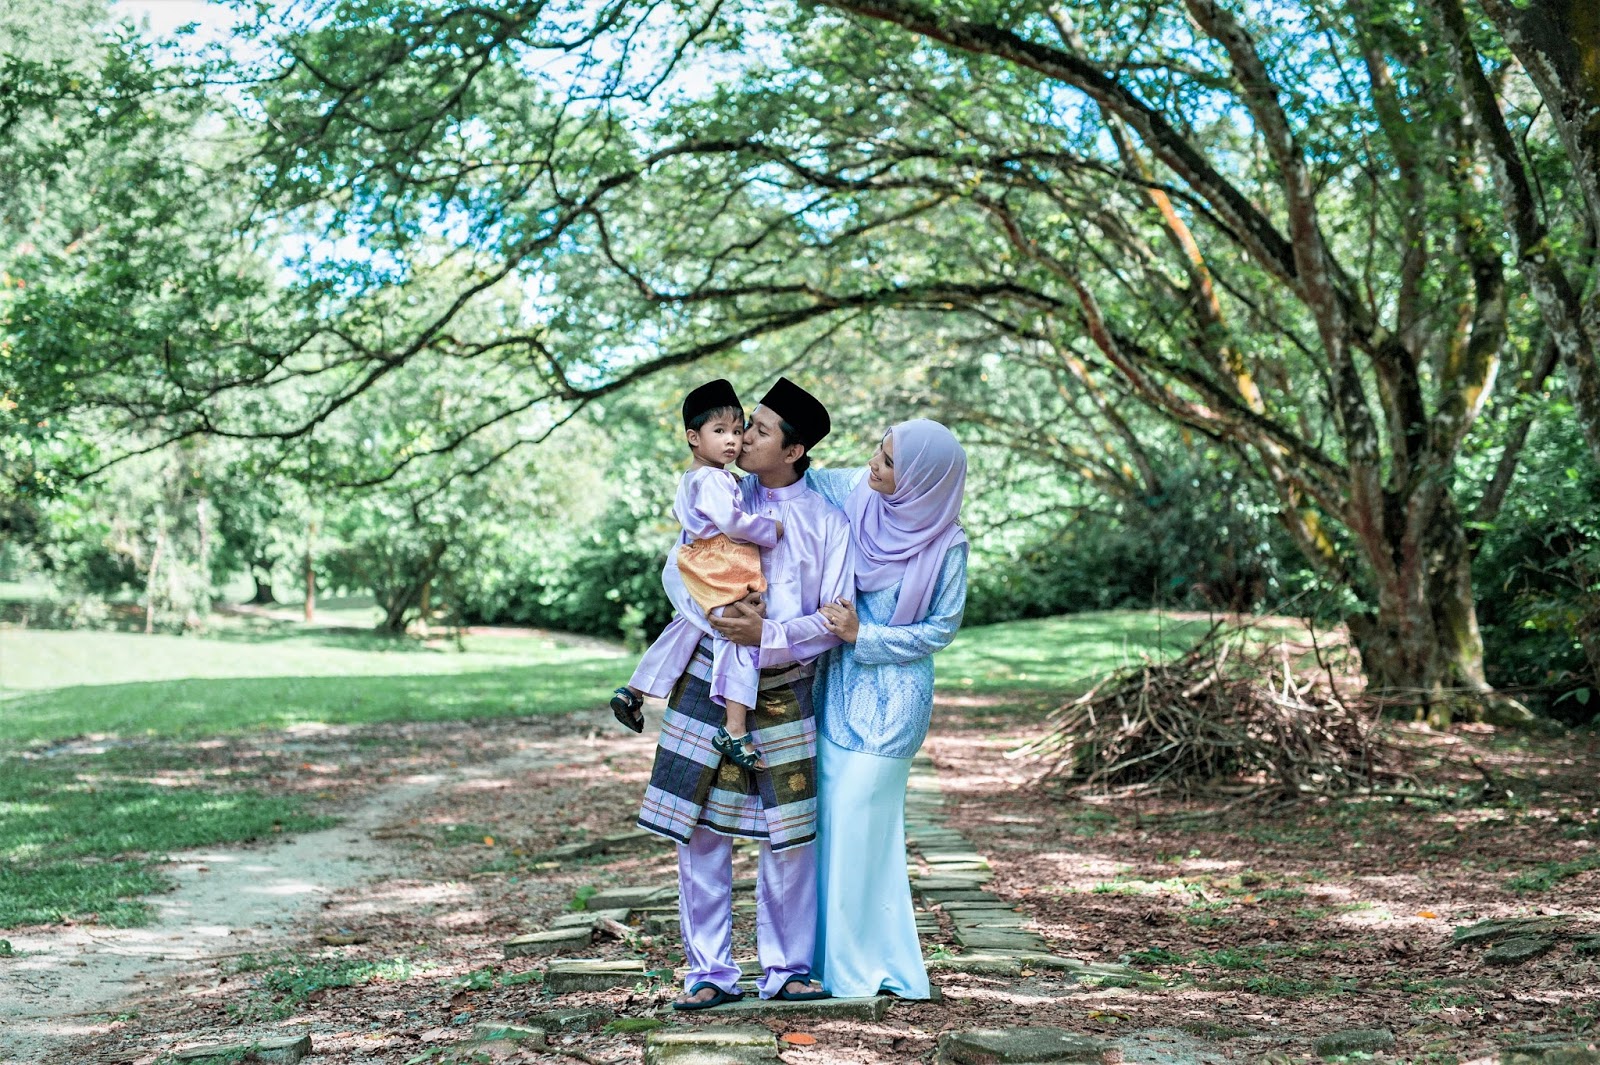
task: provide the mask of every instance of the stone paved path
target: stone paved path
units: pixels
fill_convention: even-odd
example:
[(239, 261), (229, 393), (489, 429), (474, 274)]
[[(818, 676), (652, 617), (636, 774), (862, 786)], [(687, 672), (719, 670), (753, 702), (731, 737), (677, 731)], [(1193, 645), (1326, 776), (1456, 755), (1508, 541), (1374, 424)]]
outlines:
[[(906, 806), (907, 860), (919, 931), (930, 940), (941, 939), (940, 913), (949, 916), (959, 950), (949, 951), (941, 943), (931, 943), (927, 965), (939, 1000), (939, 974), (965, 973), (1022, 980), (1042, 970), (1123, 986), (1160, 985), (1160, 981), (1128, 966), (1088, 963), (1051, 952), (1044, 938), (1026, 928), (1026, 917), (984, 887), (993, 875), (987, 858), (945, 822), (945, 802), (930, 758), (919, 756), (914, 762)], [(736, 1065), (779, 1060), (780, 1043), (768, 1028), (749, 1023), (758, 1018), (807, 1017), (881, 1021), (895, 1006), (892, 996), (793, 1003), (759, 1000), (752, 992), (743, 1000), (697, 1015), (695, 1024), (665, 1008), (656, 1016), (664, 1025), (646, 1035), (645, 1065)], [(644, 961), (565, 959), (559, 956), (588, 946), (591, 933), (604, 924), (633, 924), (650, 931), (676, 934), (676, 887), (658, 885), (610, 889), (588, 898), (584, 912), (557, 919), (548, 930), (519, 937), (504, 944), (506, 956), (548, 955), (545, 990), (556, 995), (631, 987), (649, 978)], [(1029, 1026), (944, 1032), (940, 1034), (936, 1062), (946, 1065), (994, 1065), (998, 1063), (1139, 1061), (1175, 1065), (1216, 1065), (1227, 1060), (1215, 1047), (1176, 1029), (1131, 1034), (1119, 1039), (1095, 1039), (1053, 1028)], [(753, 959), (742, 963), (748, 978), (760, 973)], [(548, 1033), (535, 1028), (531, 1037), (543, 1043)]]

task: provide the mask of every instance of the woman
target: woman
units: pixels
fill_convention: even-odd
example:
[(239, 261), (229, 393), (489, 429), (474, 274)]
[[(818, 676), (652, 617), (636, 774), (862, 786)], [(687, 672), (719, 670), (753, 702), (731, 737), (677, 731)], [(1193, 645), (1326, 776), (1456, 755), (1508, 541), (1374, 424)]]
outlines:
[(911, 759), (925, 738), (931, 715), (933, 688), (932, 654), (950, 643), (960, 625), (965, 605), (967, 541), (958, 521), (966, 473), (966, 454), (947, 428), (924, 419), (892, 426), (865, 471), (812, 471), (811, 486), (848, 513), (855, 559), (856, 600), (822, 607), (829, 629), (844, 642), (824, 657), (815, 680), (819, 723), (818, 932), (812, 971), (836, 997), (862, 997), (886, 991), (907, 999), (927, 999), (930, 989), (917, 934), (905, 862), (904, 806)]

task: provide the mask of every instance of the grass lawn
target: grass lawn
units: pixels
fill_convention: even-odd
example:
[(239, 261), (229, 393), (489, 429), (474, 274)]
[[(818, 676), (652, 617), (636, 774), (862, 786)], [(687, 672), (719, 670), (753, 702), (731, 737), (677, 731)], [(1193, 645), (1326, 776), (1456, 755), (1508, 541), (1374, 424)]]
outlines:
[[(0, 629), (0, 928), (96, 914), (102, 922), (124, 925), (147, 919), (139, 898), (166, 886), (155, 864), (170, 851), (258, 838), (317, 825), (297, 797), (259, 794), (226, 777), (181, 771), (181, 748), (159, 742), (218, 739), (241, 743), (298, 724), (358, 725), (400, 721), (464, 720), (563, 712), (598, 706), (631, 669), (634, 659), (619, 647), (551, 636), (468, 636), (459, 650), (452, 641), (431, 645), (356, 631), (224, 622), (205, 637)], [(1141, 612), (1112, 612), (965, 629), (937, 663), (941, 691), (1029, 695), (1065, 692), (1144, 653), (1175, 653), (1206, 626)], [(114, 740), (102, 754), (51, 755), (51, 746), (86, 735)]]

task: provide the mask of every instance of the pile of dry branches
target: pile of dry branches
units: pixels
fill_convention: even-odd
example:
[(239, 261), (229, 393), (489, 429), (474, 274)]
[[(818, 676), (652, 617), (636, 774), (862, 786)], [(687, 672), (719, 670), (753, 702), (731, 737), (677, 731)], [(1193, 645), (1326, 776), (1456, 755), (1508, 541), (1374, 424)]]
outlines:
[(1248, 628), (1225, 628), (1219, 623), (1192, 650), (1172, 662), (1146, 664), (1114, 673), (1084, 695), (1051, 713), (1047, 733), (1011, 754), (1039, 766), (1037, 777), (1066, 780), (1090, 791), (1190, 793), (1244, 786), (1252, 793), (1285, 795), (1328, 794), (1368, 788), (1404, 777), (1398, 749), (1386, 740), (1378, 710), (1340, 693), (1338, 679), (1319, 649), (1314, 669), (1295, 669), (1297, 654), (1284, 642)]

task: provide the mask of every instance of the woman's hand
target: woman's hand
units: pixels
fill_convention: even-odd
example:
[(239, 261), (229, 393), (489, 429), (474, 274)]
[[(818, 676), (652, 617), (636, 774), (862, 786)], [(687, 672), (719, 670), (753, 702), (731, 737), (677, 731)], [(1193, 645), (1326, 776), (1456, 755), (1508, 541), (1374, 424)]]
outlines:
[(841, 599), (833, 603), (821, 605), (820, 609), (829, 632), (837, 636), (845, 643), (855, 644), (859, 631), (859, 619), (852, 602)]

